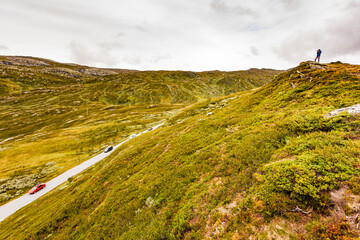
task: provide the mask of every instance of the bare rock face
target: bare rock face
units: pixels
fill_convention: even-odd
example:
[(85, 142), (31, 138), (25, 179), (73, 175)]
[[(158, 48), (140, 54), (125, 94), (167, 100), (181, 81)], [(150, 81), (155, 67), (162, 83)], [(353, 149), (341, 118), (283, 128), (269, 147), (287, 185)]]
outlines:
[(331, 111), (330, 113), (325, 116), (326, 117), (328, 118), (329, 117), (335, 116), (342, 112), (347, 111), (349, 114), (354, 115), (360, 114), (360, 104), (358, 104), (348, 107), (335, 110)]
[(318, 63), (313, 61), (305, 61), (307, 62), (302, 62), (301, 65), (305, 65), (308, 69), (313, 70), (323, 70), (330, 69), (330, 67), (325, 64)]
[(85, 74), (96, 76), (103, 76), (107, 75), (116, 74), (116, 72), (109, 70), (104, 69), (88, 68), (82, 68), (84, 69), (79, 69), (78, 71)]
[(24, 57), (8, 56), (6, 57), (7, 61), (0, 61), (0, 64), (4, 65), (8, 65), (25, 66), (36, 66), (34, 67), (40, 66), (44, 66), (49, 65), (49, 64), (43, 61), (35, 59)]

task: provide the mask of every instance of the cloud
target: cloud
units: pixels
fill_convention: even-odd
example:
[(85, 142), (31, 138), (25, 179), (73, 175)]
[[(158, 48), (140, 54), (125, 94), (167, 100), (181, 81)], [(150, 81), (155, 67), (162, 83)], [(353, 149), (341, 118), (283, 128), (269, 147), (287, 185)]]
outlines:
[(123, 32), (118, 32), (120, 33), (117, 33), (115, 37), (118, 38), (120, 38), (126, 36), (127, 34)]
[(239, 6), (228, 6), (224, 0), (212, 0), (210, 4), (211, 9), (216, 12), (222, 14), (227, 14), (232, 13), (240, 15), (254, 15), (255, 13), (254, 11), (248, 8), (243, 7), (238, 5)]
[(159, 63), (159, 62), (164, 60), (168, 60), (172, 58), (170, 54), (168, 54), (164, 55), (158, 56), (152, 59), (151, 62), (151, 63), (155, 63), (155, 64)]
[(4, 45), (0, 45), (0, 51), (7, 51), (10, 49), (8, 47)]
[(256, 56), (260, 55), (259, 54), (259, 51), (256, 47), (252, 46), (250, 48), (251, 53)]
[(128, 56), (123, 58), (124, 62), (130, 65), (140, 65), (141, 63), (141, 59), (139, 57), (135, 56)]
[(293, 62), (298, 62), (315, 58), (316, 50), (319, 48), (323, 50), (322, 56), (331, 61), (334, 61), (347, 55), (355, 56), (360, 54), (360, 32), (357, 27), (360, 21), (360, 16), (358, 13), (360, 10), (360, 3), (351, 2), (348, 7), (344, 12), (344, 16), (341, 18), (328, 20), (324, 26), (298, 32), (290, 37), (278, 47), (274, 48), (274, 52), (279, 56), (279, 58)]
[(280, 1), (285, 7), (290, 9), (294, 9), (298, 6), (299, 6), (300, 1), (298, 0), (280, 0)]
[(223, 1), (219, 0), (213, 0), (212, 2), (211, 0), (210, 6), (214, 11), (222, 13), (225, 13), (230, 11), (230, 9)]
[(121, 37), (124, 35), (117, 35), (117, 37), (113, 38), (111, 38), (110, 37), (111, 41), (107, 41), (98, 43), (98, 45), (101, 51), (105, 51), (108, 52), (116, 50), (121, 49), (125, 46), (124, 45), (122, 42)]
[(75, 62), (77, 63), (86, 64), (92, 64), (95, 60), (96, 62), (96, 55), (95, 53), (90, 51), (87, 47), (83, 45), (78, 43), (78, 42), (73, 41), (69, 43), (68, 48), (70, 51), (70, 59)]
[(87, 44), (80, 43), (77, 41), (71, 41), (67, 47), (69, 51), (70, 55), (70, 59), (75, 62), (83, 64), (100, 64), (104, 66), (114, 66), (119, 63), (114, 53), (124, 48), (124, 43), (123, 45), (122, 38), (127, 35), (123, 32), (119, 32), (114, 35), (103, 41), (96, 44), (92, 44), (91, 48)]
[(145, 0), (127, 1), (106, 0), (102, 2), (91, 0), (74, 1), (70, 0), (50, 0), (46, 1), (32, 0), (3, 0), (4, 4), (0, 4), (0, 21), (8, 23), (3, 26), (0, 51), (3, 52), (10, 47), (9, 54), (42, 56), (60, 61), (70, 61), (89, 65), (149, 69), (179, 69), (196, 70), (221, 69), (225, 70), (242, 69), (254, 66), (261, 67), (285, 68), (301, 61), (315, 58), (316, 49), (321, 48), (323, 52), (323, 59), (346, 56), (350, 59), (359, 58), (359, 34), (356, 30), (360, 19), (354, 12), (360, 12), (360, 0), (301, 1), (297, 0), (242, 0), (208, 0), (190, 1)]
[[(57, 40), (68, 38), (67, 41), (70, 40), (70, 34), (72, 37), (76, 36), (93, 38), (102, 38), (102, 36), (98, 34), (94, 34), (95, 31), (102, 32), (102, 34), (107, 31), (112, 33), (115, 29), (124, 28), (125, 24), (121, 24), (118, 20), (119, 16), (105, 12), (103, 5), (97, 6), (91, 1), (78, 1), (64, 0), (60, 2), (56, 0), (41, 1), (35, 0), (19, 0), (15, 1), (9, 0), (1, 0), (6, 2), (0, 6), (0, 14), (3, 15), (3, 11), (7, 16), (8, 22), (12, 20), (10, 25), (22, 28), (20, 31), (25, 32), (29, 30), (40, 32), (44, 32), (46, 31), (52, 34), (45, 34), (48, 36), (59, 34), (64, 36), (58, 38)], [(0, 16), (0, 20), (6, 18)]]
[(91, 65), (114, 66), (118, 64), (117, 58), (111, 53), (112, 47), (114, 45), (118, 47), (117, 44), (118, 43), (110, 42), (99, 43), (97, 47), (89, 47), (83, 44), (81, 44), (75, 41), (71, 41), (68, 45), (69, 54), (70, 59), (75, 62), (81, 64)]
[(64, 1), (60, 4), (56, 1), (48, 1), (26, 0), (19, 0), (17, 3), (40, 14), (46, 14), (50, 16), (55, 16), (59, 17), (63, 19), (70, 19), (83, 21), (97, 23), (109, 24), (113, 21), (106, 16), (102, 15), (102, 16), (92, 13), (88, 12), (90, 9), (85, 5), (78, 3), (75, 1)]
[(352, 54), (360, 54), (360, 32), (357, 27), (360, 21), (360, 14), (354, 14), (353, 16), (340, 22), (331, 24), (327, 27), (322, 40), (322, 44), (329, 49), (332, 48), (332, 52), (334, 56)]
[(135, 28), (140, 31), (145, 32), (149, 31), (148, 30), (148, 23), (147, 21), (143, 21), (142, 23), (135, 25)]

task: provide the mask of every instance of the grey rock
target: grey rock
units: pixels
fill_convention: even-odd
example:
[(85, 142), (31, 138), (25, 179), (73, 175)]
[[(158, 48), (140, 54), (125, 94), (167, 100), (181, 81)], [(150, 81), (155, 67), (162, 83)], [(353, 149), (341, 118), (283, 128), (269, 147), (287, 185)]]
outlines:
[(338, 114), (342, 112), (347, 111), (349, 114), (354, 115), (360, 114), (360, 104), (358, 104), (348, 107), (343, 108), (331, 111), (329, 114), (325, 115), (326, 119), (327, 118), (338, 115)]

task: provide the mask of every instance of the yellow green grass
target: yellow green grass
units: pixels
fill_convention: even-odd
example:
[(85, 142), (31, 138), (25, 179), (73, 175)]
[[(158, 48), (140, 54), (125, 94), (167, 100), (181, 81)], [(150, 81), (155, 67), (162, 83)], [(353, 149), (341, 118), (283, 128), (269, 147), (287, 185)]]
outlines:
[[(360, 98), (359, 66), (339, 63), (321, 64), (306, 62), (295, 68), (281, 74), (268, 84), (258, 89), (225, 97), (212, 99), (184, 108), (168, 120), (165, 126), (127, 142), (101, 163), (88, 170), (78, 177), (70, 180), (60, 188), (14, 214), (0, 224), (0, 238), (9, 239), (238, 239), (353, 239), (359, 236), (355, 226), (349, 219), (359, 214), (355, 203), (360, 191), (360, 150), (359, 146), (360, 126), (360, 117), (343, 114), (330, 118), (323, 117), (332, 110), (357, 104)], [(343, 215), (336, 213), (339, 208)]]
[(114, 69), (99, 69), (76, 65), (63, 64), (44, 59), (21, 57), (10, 57), (0, 56), (0, 164), (0, 203), (3, 203), (28, 190), (35, 182), (46, 181), (102, 151), (106, 146), (119, 143), (130, 135), (171, 117), (180, 109), (193, 103), (215, 96), (219, 96), (260, 86), (271, 80), (279, 71), (265, 69), (233, 72), (206, 72), (202, 73), (161, 71), (145, 72)]

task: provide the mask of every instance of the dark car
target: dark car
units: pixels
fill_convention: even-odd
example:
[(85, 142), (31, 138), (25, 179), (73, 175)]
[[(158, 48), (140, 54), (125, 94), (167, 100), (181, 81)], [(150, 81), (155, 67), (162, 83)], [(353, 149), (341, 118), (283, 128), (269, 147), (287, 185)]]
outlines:
[(113, 150), (113, 146), (111, 146), (107, 147), (104, 151), (104, 153), (105, 153), (109, 152)]
[(40, 183), (42, 184), (38, 184), (32, 188), (29, 192), (29, 194), (33, 194), (42, 189), (47, 185), (44, 183)]

